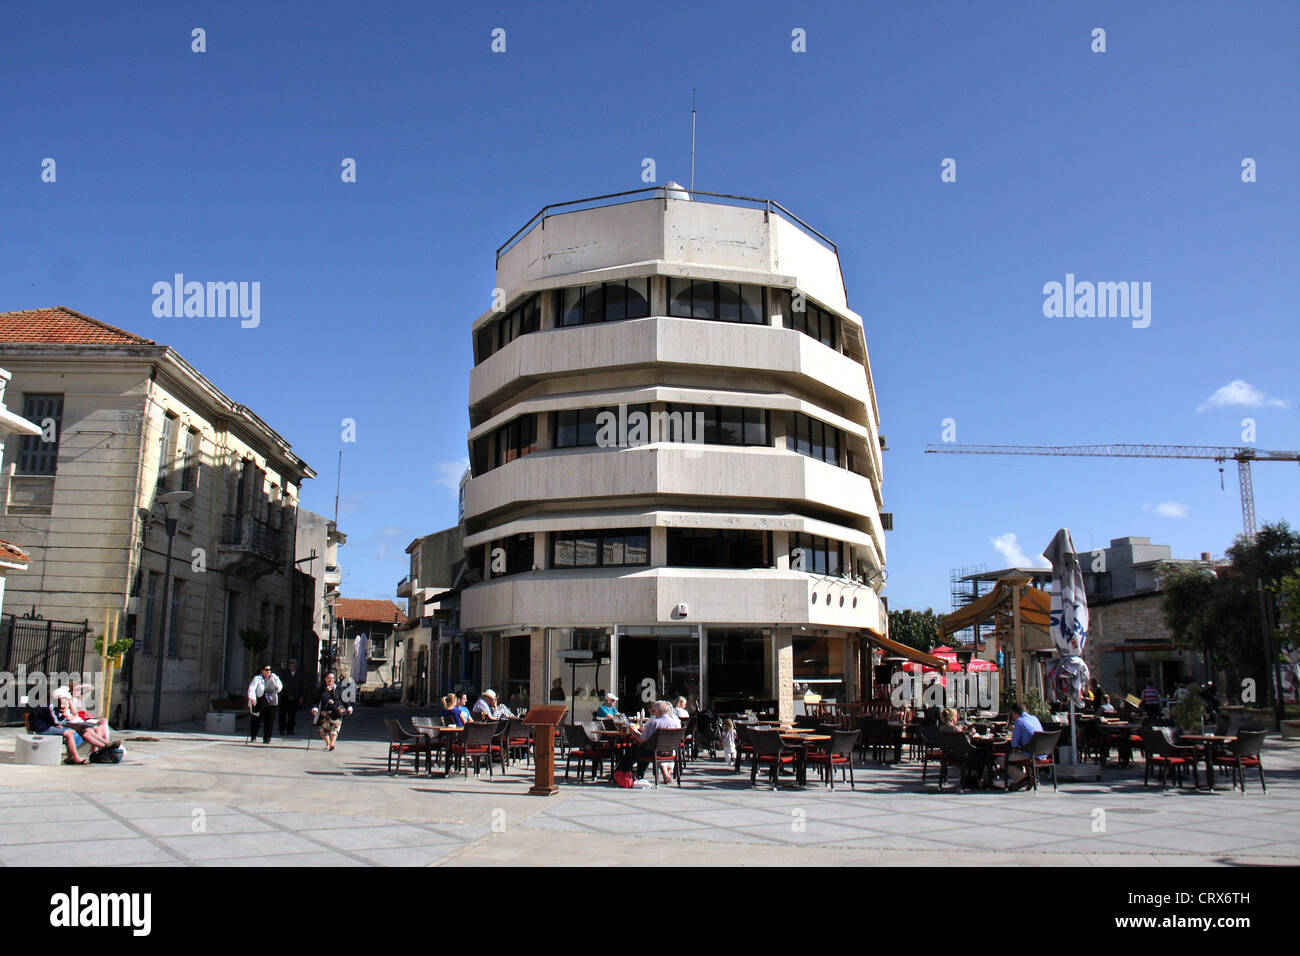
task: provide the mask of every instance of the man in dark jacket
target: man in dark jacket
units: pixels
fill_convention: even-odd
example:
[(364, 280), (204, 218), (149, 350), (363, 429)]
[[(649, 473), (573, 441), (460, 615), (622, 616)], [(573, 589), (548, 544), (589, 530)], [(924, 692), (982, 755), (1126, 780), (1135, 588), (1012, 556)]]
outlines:
[(296, 715), (304, 702), (304, 679), (298, 667), (297, 659), (289, 659), (287, 668), (283, 669), (279, 675), (283, 688), (280, 698), (279, 711), (279, 728), (282, 736), (292, 736), (295, 732)]

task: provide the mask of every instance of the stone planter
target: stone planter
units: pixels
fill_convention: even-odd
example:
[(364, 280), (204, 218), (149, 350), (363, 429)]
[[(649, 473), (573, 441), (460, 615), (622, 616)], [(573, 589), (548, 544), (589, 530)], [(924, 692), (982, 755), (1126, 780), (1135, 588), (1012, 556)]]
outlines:
[(1288, 739), (1300, 739), (1300, 720), (1285, 720), (1281, 722), (1281, 733), (1283, 738)]
[(231, 711), (223, 712), (208, 712), (206, 715), (204, 729), (206, 734), (234, 734), (236, 730), (235, 718), (237, 713)]

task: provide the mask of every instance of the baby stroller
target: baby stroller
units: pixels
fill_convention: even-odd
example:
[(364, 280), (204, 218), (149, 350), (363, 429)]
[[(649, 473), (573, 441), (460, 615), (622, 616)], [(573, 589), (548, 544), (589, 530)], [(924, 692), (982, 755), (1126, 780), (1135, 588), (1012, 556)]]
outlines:
[(708, 751), (711, 758), (716, 758), (717, 752), (721, 746), (721, 730), (722, 722), (714, 712), (702, 711), (697, 714), (696, 748), (698, 752)]

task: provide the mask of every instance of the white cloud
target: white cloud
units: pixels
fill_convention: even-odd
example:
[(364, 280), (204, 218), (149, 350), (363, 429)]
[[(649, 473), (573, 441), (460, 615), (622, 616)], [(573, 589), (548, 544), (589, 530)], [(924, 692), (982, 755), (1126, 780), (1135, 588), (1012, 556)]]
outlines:
[(1288, 408), (1287, 402), (1280, 398), (1270, 397), (1244, 380), (1237, 379), (1218, 389), (1196, 409), (1197, 414), (1213, 408), (1241, 407), (1258, 408), (1265, 407)]
[(1040, 554), (1031, 558), (1023, 550), (1015, 533), (1009, 532), (994, 538), (988, 539), (994, 548), (1001, 554), (1010, 567), (1050, 567), (1050, 563), (1045, 560)]
[(1141, 506), (1145, 512), (1152, 512), (1163, 517), (1175, 519), (1187, 518), (1188, 514), (1188, 507), (1180, 502), (1168, 501), (1153, 505), (1148, 503)]
[(436, 461), (433, 466), (434, 479), (432, 483), (436, 486), (446, 487), (453, 491), (458, 492), (461, 478), (468, 465), (468, 461), (464, 459)]

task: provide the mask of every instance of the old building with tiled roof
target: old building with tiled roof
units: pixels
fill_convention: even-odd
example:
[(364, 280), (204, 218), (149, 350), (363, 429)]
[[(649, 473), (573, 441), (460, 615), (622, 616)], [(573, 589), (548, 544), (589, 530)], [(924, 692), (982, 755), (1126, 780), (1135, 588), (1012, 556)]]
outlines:
[[(10, 402), (24, 417), (44, 425), (46, 434), (9, 442), (0, 475), (0, 539), (18, 541), (31, 558), (26, 570), (8, 573), (11, 601), (55, 621), (88, 621), (98, 633), (107, 617), (121, 620), (117, 635), (135, 638), (126, 666), (134, 675), (132, 723), (151, 722), (159, 648), (163, 656), (161, 722), (202, 718), (212, 698), (244, 693), (256, 664), (245, 650), (244, 637), (261, 632), (270, 638), (263, 654), (272, 661), (297, 656), (306, 668), (319, 658), (318, 621), (295, 565), (295, 527), (301, 483), (316, 474), (263, 418), (231, 398), (171, 348), (63, 306), (0, 313), (0, 363), (11, 370)], [(168, 541), (162, 494), (184, 492), (189, 500), (168, 505), (168, 514), (177, 520), (170, 574), (165, 570)], [(96, 673), (100, 665), (90, 646), (82, 669)], [(124, 725), (125, 714), (113, 714), (114, 725)]]

